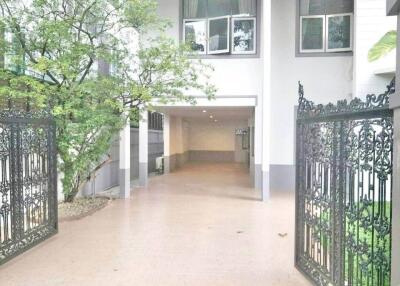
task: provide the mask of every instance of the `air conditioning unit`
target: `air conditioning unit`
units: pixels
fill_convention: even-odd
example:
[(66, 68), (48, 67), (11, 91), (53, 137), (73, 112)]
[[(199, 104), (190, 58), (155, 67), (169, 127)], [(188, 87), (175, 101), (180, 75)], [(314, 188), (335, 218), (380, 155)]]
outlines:
[(164, 172), (164, 157), (162, 156), (160, 157), (158, 157), (154, 160), (156, 160), (156, 170), (158, 174), (163, 174)]

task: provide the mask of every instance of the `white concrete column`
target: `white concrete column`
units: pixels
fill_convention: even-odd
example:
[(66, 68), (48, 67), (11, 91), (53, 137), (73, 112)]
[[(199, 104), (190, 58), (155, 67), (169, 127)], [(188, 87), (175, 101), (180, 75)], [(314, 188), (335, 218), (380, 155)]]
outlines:
[(261, 95), (258, 99), (254, 117), (255, 119), (254, 125), (255, 129), (254, 130), (255, 133), (254, 140), (254, 186), (256, 190), (261, 192), (262, 188), (262, 148), (263, 150), (262, 141), (262, 100)]
[(119, 156), (119, 178), (120, 194), (120, 198), (125, 199), (130, 198), (130, 124), (128, 118), (128, 121), (124, 128), (120, 132)]
[(270, 139), (271, 141), (270, 132), (270, 109), (271, 87), (271, 47), (272, 23), (271, 19), (272, 13), (271, 0), (267, 0), (263, 2), (263, 55), (264, 60), (263, 67), (263, 87), (262, 110), (262, 201), (268, 201), (270, 196)]
[(164, 119), (163, 134), (164, 154), (164, 173), (169, 173), (170, 171), (170, 117), (168, 114), (164, 114)]
[[(249, 142), (250, 146), (249, 151), (249, 170), (250, 176), (251, 178), (255, 178), (255, 172), (254, 174), (255, 166), (253, 153), (254, 143), (254, 133), (253, 135), (254, 129), (254, 112), (253, 110), (252, 117), (248, 119), (249, 135)], [(253, 187), (255, 187), (255, 180), (253, 180)]]
[(139, 123), (139, 185), (143, 187), (147, 187), (148, 181), (148, 112), (145, 108), (141, 111), (141, 115)]
[(176, 148), (177, 146), (176, 152), (177, 150), (176, 159), (176, 164), (177, 168), (181, 168), (183, 165), (183, 130), (182, 117), (176, 117)]

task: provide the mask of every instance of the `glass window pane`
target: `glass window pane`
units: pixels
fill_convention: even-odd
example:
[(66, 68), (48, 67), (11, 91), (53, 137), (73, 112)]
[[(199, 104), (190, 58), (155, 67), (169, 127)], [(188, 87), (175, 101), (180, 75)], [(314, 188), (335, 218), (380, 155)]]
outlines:
[(232, 5), (231, 0), (208, 0), (208, 17), (228, 16), (231, 15), (232, 11), (231, 7)]
[(228, 29), (229, 19), (227, 18), (223, 18), (219, 19), (210, 19), (209, 22), (209, 52), (216, 52), (221, 51), (226, 52), (229, 46), (228, 38)]
[(256, 6), (256, 0), (232, 0), (232, 15), (241, 15), (252, 16), (256, 16), (257, 7)]
[(328, 18), (328, 40), (327, 49), (342, 49), (351, 48), (351, 16), (349, 15), (347, 16), (336, 16)]
[(205, 19), (200, 21), (185, 21), (185, 31), (184, 29), (185, 37), (185, 42), (189, 44), (194, 52), (195, 51), (196, 51), (200, 53), (205, 53), (206, 51), (206, 23)]
[(233, 45), (232, 49), (234, 53), (244, 53), (255, 52), (255, 19), (233, 19)]
[(302, 18), (302, 42), (301, 46), (302, 50), (322, 50), (323, 48), (323, 39), (324, 19), (322, 18)]
[(300, 2), (300, 16), (317, 15), (325, 15), (326, 11), (326, 5), (325, 0), (299, 0)]
[(354, 9), (354, 0), (328, 0), (326, 4), (326, 14), (332, 14), (349, 13), (353, 13)]
[(183, 3), (183, 16), (185, 19), (204, 18), (208, 15), (206, 14), (207, 10), (207, 0), (184, 0)]

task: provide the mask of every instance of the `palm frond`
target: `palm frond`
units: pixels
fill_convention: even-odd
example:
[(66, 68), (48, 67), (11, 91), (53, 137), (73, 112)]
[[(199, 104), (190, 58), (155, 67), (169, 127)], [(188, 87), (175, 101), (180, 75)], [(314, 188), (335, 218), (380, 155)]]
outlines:
[(394, 49), (396, 48), (397, 38), (397, 32), (393, 30), (388, 32), (370, 49), (368, 54), (368, 58), (369, 62), (372, 62), (377, 60), (381, 58), (386, 55)]

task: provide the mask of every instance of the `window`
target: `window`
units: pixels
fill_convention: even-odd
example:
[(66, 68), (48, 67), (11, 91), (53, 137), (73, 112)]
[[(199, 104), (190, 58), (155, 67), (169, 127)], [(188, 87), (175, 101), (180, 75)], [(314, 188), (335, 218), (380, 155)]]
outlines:
[(148, 128), (152, 130), (158, 130), (162, 131), (163, 129), (163, 115), (159, 113), (155, 112), (152, 112), (148, 111)]
[(256, 40), (256, 23), (255, 18), (233, 18), (232, 21), (232, 54), (252, 54), (256, 52), (255, 42)]
[(257, 45), (256, 40), (256, 4), (256, 0), (183, 0), (183, 40), (190, 46), (192, 50), (201, 55), (236, 54), (255, 54)]
[(200, 54), (206, 54), (207, 44), (207, 32), (206, 30), (207, 24), (206, 20), (184, 20), (184, 36), (186, 43), (188, 43), (193, 51), (195, 51)]
[(208, 21), (208, 53), (211, 54), (229, 53), (229, 17), (218, 17), (216, 18), (210, 18)]
[(18, 40), (14, 34), (8, 29), (5, 29), (4, 36), (4, 43), (5, 49), (3, 57), (4, 57), (4, 68), (18, 74), (25, 74), (26, 59)]
[(309, 54), (316, 53), (324, 53), (351, 52), (353, 47), (353, 22), (354, 0), (298, 0), (299, 10), (299, 21), (298, 50), (301, 53), (305, 53)]

